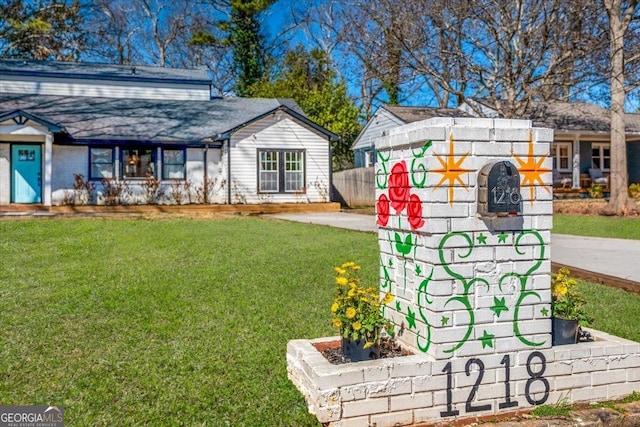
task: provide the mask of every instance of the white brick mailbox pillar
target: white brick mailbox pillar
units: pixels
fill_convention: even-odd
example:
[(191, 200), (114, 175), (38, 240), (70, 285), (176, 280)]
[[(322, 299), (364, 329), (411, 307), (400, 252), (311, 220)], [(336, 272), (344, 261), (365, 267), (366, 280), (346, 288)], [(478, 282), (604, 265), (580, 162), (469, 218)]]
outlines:
[[(391, 291), (396, 297), (395, 303), (386, 308), (386, 314), (397, 325), (398, 339), (438, 360), (462, 357), (546, 349), (551, 346), (551, 310), (549, 245), (552, 220), (552, 167), (549, 150), (554, 133), (551, 129), (532, 128), (529, 120), (443, 119), (438, 118), (398, 128), (389, 135), (377, 141), (378, 161), (376, 166), (377, 218), (381, 256), (381, 292)], [(487, 186), (487, 173), (493, 166), (498, 177)], [(516, 181), (506, 187), (499, 182), (508, 178), (507, 171)]]
[(595, 341), (551, 347), (550, 234), (552, 223), (552, 165), (549, 151), (553, 133), (551, 129), (533, 128), (529, 121), (511, 120), (436, 118), (397, 128), (377, 142), (376, 187), (378, 232), (380, 248), (380, 291), (394, 293), (396, 300), (384, 308), (385, 315), (395, 323), (397, 338), (414, 353), (408, 356), (337, 365), (330, 364), (316, 347), (331, 343), (339, 344), (339, 337), (290, 341), (287, 348), (287, 373), (321, 423), (334, 427), (363, 426), (385, 427), (451, 421), (529, 409), (536, 405), (617, 399), (640, 389), (640, 344), (591, 330)]

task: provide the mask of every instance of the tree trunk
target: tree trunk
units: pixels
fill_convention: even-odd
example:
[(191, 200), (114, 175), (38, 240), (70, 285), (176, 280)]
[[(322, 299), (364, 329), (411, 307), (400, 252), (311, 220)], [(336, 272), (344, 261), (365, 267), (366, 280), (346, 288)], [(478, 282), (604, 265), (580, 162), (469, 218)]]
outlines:
[(605, 0), (609, 17), (610, 35), (610, 47), (611, 75), (610, 79), (611, 101), (611, 143), (610, 147), (611, 153), (611, 159), (609, 184), (610, 188), (610, 199), (608, 205), (603, 209), (602, 214), (609, 215), (624, 215), (635, 208), (635, 203), (628, 197), (628, 178), (624, 107), (625, 101), (624, 54), (623, 45), (626, 26), (622, 19), (621, 2), (616, 0)]

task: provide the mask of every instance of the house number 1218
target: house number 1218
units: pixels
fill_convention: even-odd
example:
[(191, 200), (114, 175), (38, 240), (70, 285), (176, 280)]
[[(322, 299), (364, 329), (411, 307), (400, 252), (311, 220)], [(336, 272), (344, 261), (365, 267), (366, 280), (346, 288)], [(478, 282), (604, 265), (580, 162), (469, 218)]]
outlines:
[[(542, 376), (546, 369), (546, 359), (543, 353), (536, 351), (530, 354), (527, 360), (526, 369), (529, 376), (525, 385), (525, 396), (529, 404), (534, 405), (539, 405), (545, 403), (549, 396), (550, 386), (548, 380)], [(476, 405), (472, 404), (477, 395), (484, 375), (485, 367), (484, 363), (479, 358), (472, 358), (466, 361), (465, 370), (466, 376), (471, 376), (471, 368), (475, 365), (478, 369), (477, 378), (467, 398), (465, 405), (465, 412), (468, 413), (492, 410), (492, 404)], [(503, 409), (515, 407), (519, 405), (518, 401), (512, 400), (511, 394), (510, 370), (511, 366), (510, 355), (505, 355), (501, 361), (501, 365), (504, 365), (505, 373), (504, 385), (505, 385), (504, 401), (499, 403), (499, 409)], [(454, 408), (452, 401), (452, 386), (453, 382), (452, 363), (448, 362), (442, 371), (447, 374), (447, 388), (446, 392), (447, 404), (447, 410), (440, 413), (441, 417), (447, 417), (460, 415), (460, 411)], [(536, 400), (531, 396), (531, 386), (537, 382), (541, 382), (544, 387), (544, 394), (540, 399)], [(537, 372), (532, 369), (532, 363), (535, 359), (539, 360), (541, 366)]]

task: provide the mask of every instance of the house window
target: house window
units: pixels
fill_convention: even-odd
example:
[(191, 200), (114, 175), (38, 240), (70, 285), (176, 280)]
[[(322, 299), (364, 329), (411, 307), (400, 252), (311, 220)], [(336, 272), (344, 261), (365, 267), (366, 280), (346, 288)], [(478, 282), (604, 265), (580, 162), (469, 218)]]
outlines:
[(555, 170), (567, 172), (571, 171), (571, 143), (553, 143), (551, 146), (551, 155), (553, 163), (553, 169)]
[(94, 180), (101, 180), (107, 178), (114, 178), (113, 148), (89, 148), (90, 164), (89, 179)]
[(304, 191), (304, 151), (298, 150), (287, 151), (287, 150), (270, 151), (260, 150), (258, 157), (258, 192), (297, 192)]
[(122, 148), (120, 156), (122, 176), (125, 179), (129, 179), (144, 178), (148, 175), (156, 176), (155, 175), (154, 150), (146, 148), (126, 148)]
[(162, 175), (163, 179), (177, 179), (182, 180), (186, 178), (185, 169), (185, 151), (181, 149), (163, 149), (162, 166)]
[(610, 170), (610, 143), (592, 143), (592, 167), (606, 171)]
[(285, 184), (285, 192), (299, 192), (303, 190), (304, 184), (304, 154), (302, 151), (284, 152), (285, 166), (285, 176), (284, 180)]
[(375, 150), (371, 149), (373, 150), (366, 151), (364, 152), (365, 158), (365, 162), (364, 167), (373, 167), (375, 164)]

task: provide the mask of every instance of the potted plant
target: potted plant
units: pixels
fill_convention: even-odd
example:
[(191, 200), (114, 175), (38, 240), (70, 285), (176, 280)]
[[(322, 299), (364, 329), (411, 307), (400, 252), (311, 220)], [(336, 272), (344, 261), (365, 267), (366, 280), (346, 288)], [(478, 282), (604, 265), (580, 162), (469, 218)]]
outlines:
[(591, 198), (602, 198), (603, 196), (603, 188), (601, 185), (597, 184), (592, 184), (590, 188), (589, 189), (589, 194)]
[(552, 294), (552, 345), (558, 345), (573, 344), (577, 343), (579, 330), (580, 326), (586, 326), (590, 324), (592, 320), (587, 314), (585, 310), (586, 300), (575, 289), (577, 285), (577, 281), (572, 277), (569, 269), (563, 266), (552, 278), (551, 290)]
[(382, 315), (382, 306), (391, 303), (394, 297), (388, 291), (381, 300), (378, 287), (366, 287), (362, 285), (359, 277), (360, 267), (353, 262), (347, 262), (335, 268), (336, 275), (335, 280), (336, 294), (331, 308), (333, 326), (339, 329), (342, 340), (342, 347), (343, 355), (350, 358), (352, 362), (373, 359), (379, 357), (379, 347), (382, 329), (390, 335), (393, 335), (393, 324)]

